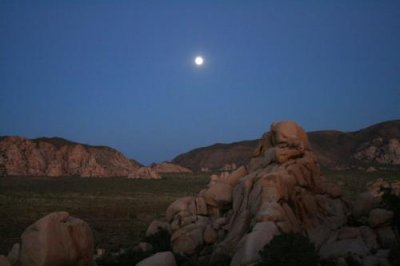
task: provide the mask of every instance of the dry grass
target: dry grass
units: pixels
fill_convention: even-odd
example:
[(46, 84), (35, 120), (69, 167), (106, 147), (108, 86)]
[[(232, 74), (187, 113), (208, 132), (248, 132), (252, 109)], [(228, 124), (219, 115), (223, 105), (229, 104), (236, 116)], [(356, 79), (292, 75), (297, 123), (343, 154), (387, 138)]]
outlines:
[(56, 178), (38, 177), (0, 177), (0, 254), (7, 254), (13, 243), (17, 242), (24, 229), (38, 219), (53, 211), (68, 211), (71, 215), (81, 218), (89, 223), (95, 235), (96, 246), (100, 248), (115, 249), (132, 245), (142, 238), (149, 223), (155, 218), (163, 216), (165, 210), (171, 202), (180, 197), (197, 194), (208, 183), (209, 177), (204, 176), (169, 176), (161, 180), (134, 180), (119, 178), (85, 178), (63, 177)]

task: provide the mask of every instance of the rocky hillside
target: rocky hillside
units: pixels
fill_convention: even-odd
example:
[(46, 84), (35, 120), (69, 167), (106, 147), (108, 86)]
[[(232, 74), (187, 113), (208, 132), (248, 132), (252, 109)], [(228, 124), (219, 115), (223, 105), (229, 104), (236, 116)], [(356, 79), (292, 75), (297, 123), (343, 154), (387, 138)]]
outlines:
[[(323, 166), (332, 167), (346, 167), (354, 165), (378, 164), (395, 165), (400, 165), (400, 120), (393, 120), (374, 125), (354, 132), (326, 131), (317, 131), (308, 133), (310, 144), (319, 161)], [(172, 162), (199, 172), (200, 168), (218, 169), (222, 167), (226, 164), (234, 163), (238, 165), (247, 164), (252, 156), (253, 152), (257, 145), (257, 140), (249, 140), (226, 144), (216, 144), (211, 146), (199, 148), (177, 156)]]
[(40, 138), (31, 140), (20, 137), (0, 137), (0, 175), (19, 176), (90, 176), (103, 177), (128, 176), (137, 171), (139, 166), (132, 163), (121, 153), (114, 149), (103, 146), (93, 146), (76, 143), (60, 138)]

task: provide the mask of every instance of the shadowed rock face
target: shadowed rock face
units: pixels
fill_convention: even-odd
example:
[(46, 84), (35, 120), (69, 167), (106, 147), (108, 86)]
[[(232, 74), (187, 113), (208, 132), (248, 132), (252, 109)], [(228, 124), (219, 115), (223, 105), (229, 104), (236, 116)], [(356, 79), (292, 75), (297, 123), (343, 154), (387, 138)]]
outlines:
[[(400, 165), (400, 152), (398, 143), (400, 142), (400, 120), (392, 120), (394, 121), (383, 122), (355, 132), (325, 131), (308, 132), (308, 137), (310, 145), (314, 152), (320, 164), (324, 166), (331, 167), (345, 166), (371, 163), (384, 164)], [(217, 144), (210, 146), (196, 149), (180, 155), (175, 158), (173, 162), (198, 172), (201, 168), (218, 169), (227, 164), (243, 165), (248, 163), (254, 151), (258, 144), (258, 140), (249, 140), (228, 144)]]
[(121, 153), (109, 147), (92, 146), (80, 144), (57, 138), (52, 138), (48, 139), (44, 138), (32, 140), (20, 137), (3, 137), (0, 141), (0, 174), (12, 176), (93, 176), (100, 177), (127, 176), (138, 169), (139, 167), (133, 164)]

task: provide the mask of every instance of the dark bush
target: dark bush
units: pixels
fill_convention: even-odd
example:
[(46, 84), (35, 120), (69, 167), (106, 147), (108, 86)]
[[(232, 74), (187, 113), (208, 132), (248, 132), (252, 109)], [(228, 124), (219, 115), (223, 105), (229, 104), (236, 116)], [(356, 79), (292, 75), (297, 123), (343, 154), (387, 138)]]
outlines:
[(152, 245), (152, 251), (147, 252), (135, 251), (131, 248), (132, 249), (126, 249), (125, 252), (121, 253), (117, 255), (107, 254), (96, 261), (98, 265), (103, 266), (128, 266), (135, 265), (142, 260), (158, 252), (168, 251), (171, 249), (170, 244), (170, 235), (168, 231), (164, 230), (161, 230), (156, 233), (150, 236), (144, 238), (143, 242), (146, 242)]
[(398, 196), (393, 192), (391, 188), (382, 188), (380, 189), (384, 192), (382, 196), (382, 202), (385, 208), (386, 208), (393, 211), (394, 215), (393, 220), (393, 225), (397, 230), (399, 234), (400, 232), (400, 196)]
[(169, 251), (171, 250), (170, 239), (170, 234), (167, 230), (163, 229), (161, 229), (156, 233), (145, 238), (143, 241), (151, 244), (153, 249), (153, 253), (161, 252), (165, 251)]
[(268, 244), (260, 251), (261, 261), (258, 265), (261, 266), (315, 266), (319, 264), (319, 257), (317, 253), (313, 244), (308, 238), (302, 235), (298, 234), (282, 234), (277, 236)]
[(106, 254), (100, 258), (96, 260), (97, 265), (102, 266), (127, 266), (136, 265), (137, 263), (151, 255), (151, 253), (150, 252), (146, 252), (134, 251), (130, 249), (131, 250), (127, 250), (123, 253), (116, 256), (111, 254)]
[(400, 244), (398, 243), (397, 243), (391, 247), (389, 254), (388, 259), (391, 265), (396, 266), (400, 266)]

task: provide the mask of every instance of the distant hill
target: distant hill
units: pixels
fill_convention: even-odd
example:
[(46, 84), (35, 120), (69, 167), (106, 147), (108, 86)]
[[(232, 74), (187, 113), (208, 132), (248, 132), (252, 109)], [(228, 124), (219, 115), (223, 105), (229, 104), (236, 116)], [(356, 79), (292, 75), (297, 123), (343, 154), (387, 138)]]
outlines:
[(191, 174), (192, 172), (191, 170), (186, 168), (179, 165), (168, 162), (163, 162), (161, 163), (154, 163), (151, 165), (150, 166), (151, 169), (160, 174), (172, 173)]
[[(393, 165), (400, 165), (400, 120), (393, 120), (384, 122), (353, 132), (329, 131), (319, 131), (309, 132), (308, 135), (311, 146), (318, 158), (321, 165), (332, 168), (372, 164)], [(183, 166), (198, 172), (201, 168), (218, 169), (226, 164), (233, 163), (241, 165), (248, 163), (259, 140), (247, 140), (228, 144), (216, 144), (209, 146), (195, 149), (183, 154), (177, 156), (172, 162)]]
[(99, 177), (128, 176), (138, 170), (139, 165), (133, 163), (126, 158), (123, 154), (116, 150), (105, 146), (93, 146), (74, 142), (61, 138), (39, 138), (30, 140), (26, 138), (13, 136), (11, 137), (0, 137), (0, 176), (94, 176)]

